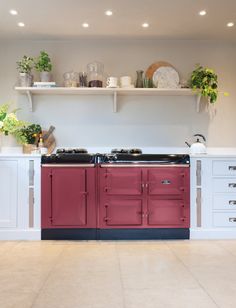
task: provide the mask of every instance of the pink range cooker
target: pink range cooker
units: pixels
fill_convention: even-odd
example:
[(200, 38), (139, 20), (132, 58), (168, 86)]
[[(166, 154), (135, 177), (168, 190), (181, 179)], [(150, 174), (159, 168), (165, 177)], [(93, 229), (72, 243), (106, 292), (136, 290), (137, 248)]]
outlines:
[(115, 149), (109, 154), (90, 154), (84, 149), (59, 149), (56, 154), (42, 156), (42, 239), (189, 239), (190, 201), (190, 184), (189, 173), (190, 161), (188, 155), (172, 154), (142, 154), (141, 149)]

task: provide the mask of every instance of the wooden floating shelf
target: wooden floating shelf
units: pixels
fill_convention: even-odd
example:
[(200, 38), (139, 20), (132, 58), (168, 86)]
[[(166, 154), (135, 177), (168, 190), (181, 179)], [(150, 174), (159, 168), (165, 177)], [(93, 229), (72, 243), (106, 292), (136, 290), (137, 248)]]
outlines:
[(117, 96), (121, 95), (124, 96), (132, 95), (133, 96), (137, 95), (138, 96), (142, 95), (145, 96), (197, 96), (197, 93), (195, 93), (190, 89), (168, 89), (146, 88), (131, 88), (127, 89), (123, 88), (74, 88), (58, 87), (48, 88), (26, 87), (15, 87), (15, 90), (22, 94), (26, 94), (28, 97), (31, 112), (33, 109), (33, 95), (111, 95), (113, 98), (113, 112), (117, 112)]

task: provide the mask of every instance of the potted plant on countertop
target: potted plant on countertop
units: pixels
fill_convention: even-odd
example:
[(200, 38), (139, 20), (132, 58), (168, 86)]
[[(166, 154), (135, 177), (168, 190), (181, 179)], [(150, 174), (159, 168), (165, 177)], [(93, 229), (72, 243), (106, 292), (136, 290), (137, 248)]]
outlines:
[(17, 68), (19, 72), (19, 82), (21, 87), (31, 87), (33, 83), (33, 76), (31, 73), (31, 71), (34, 65), (34, 61), (32, 57), (29, 57), (27, 56), (25, 54), (21, 60), (16, 62), (17, 64)]
[(35, 59), (35, 68), (39, 73), (40, 71), (40, 81), (43, 82), (49, 82), (51, 81), (51, 77), (52, 65), (51, 60), (47, 52), (43, 51), (41, 51), (39, 57)]
[(23, 145), (23, 153), (28, 154), (32, 153), (32, 151), (36, 150), (38, 141), (39, 141), (39, 138), (42, 132), (42, 129), (40, 125), (38, 124), (28, 124), (30, 125), (26, 125), (19, 130), (18, 133), (18, 134), (20, 141)]
[(9, 104), (5, 104), (0, 106), (0, 124), (1, 146), (1, 151), (4, 152), (10, 151), (13, 147), (15, 152), (15, 148), (19, 148), (19, 151), (22, 152), (22, 148), (19, 147), (19, 143), (21, 143), (21, 137), (19, 132), (21, 128), (25, 126), (26, 122), (18, 120), (17, 116), (16, 115), (17, 109), (13, 110), (14, 111), (9, 112)]

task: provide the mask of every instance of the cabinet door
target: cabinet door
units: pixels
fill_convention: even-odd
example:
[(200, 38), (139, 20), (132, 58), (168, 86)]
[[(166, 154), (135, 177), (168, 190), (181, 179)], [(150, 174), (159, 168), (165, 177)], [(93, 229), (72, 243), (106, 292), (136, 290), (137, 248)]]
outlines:
[(105, 224), (105, 225), (110, 226), (130, 226), (137, 225), (137, 226), (142, 224), (142, 200), (121, 199), (121, 200), (115, 199), (117, 200), (109, 200), (105, 205), (105, 213), (106, 217), (104, 218)]
[(103, 173), (104, 177), (104, 186), (103, 188), (105, 193), (109, 195), (141, 195), (142, 193), (142, 171), (141, 169), (125, 168), (106, 168)]
[(148, 201), (148, 225), (154, 225), (160, 227), (160, 228), (165, 227), (173, 227), (175, 228), (180, 226), (183, 227), (188, 227), (188, 217), (185, 216), (185, 210), (183, 201), (179, 200), (169, 200), (153, 199)]
[(185, 175), (184, 170), (181, 169), (183, 168), (175, 167), (169, 167), (165, 168), (157, 168), (148, 170), (148, 194), (151, 195), (175, 195), (182, 196), (185, 190), (184, 183), (184, 179)]
[(17, 213), (17, 206), (18, 202), (17, 193), (17, 187), (18, 183), (17, 174), (17, 161), (5, 161), (1, 160), (0, 163), (0, 227), (16, 227)]
[(79, 168), (52, 168), (51, 192), (52, 222), (52, 226), (65, 226), (86, 225), (87, 219), (87, 203), (86, 180), (86, 170)]

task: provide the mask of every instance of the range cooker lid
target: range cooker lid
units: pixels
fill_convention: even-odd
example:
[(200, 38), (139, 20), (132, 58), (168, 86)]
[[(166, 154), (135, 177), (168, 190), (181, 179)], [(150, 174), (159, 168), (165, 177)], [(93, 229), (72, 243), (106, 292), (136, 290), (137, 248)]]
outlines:
[(142, 154), (142, 150), (137, 148), (126, 149), (120, 148), (122, 149), (115, 148), (117, 149), (112, 149), (111, 152), (113, 154)]
[(87, 149), (81, 148), (69, 148), (67, 149), (63, 148), (59, 148), (61, 149), (57, 149), (56, 153), (59, 154), (66, 154), (79, 153), (81, 154), (88, 153)]
[(42, 164), (94, 164), (95, 162), (95, 156), (94, 154), (82, 153), (56, 153), (58, 154), (44, 155), (42, 156), (41, 161)]
[(190, 163), (190, 159), (189, 155), (183, 154), (133, 154), (121, 153), (119, 154), (109, 154), (104, 156), (104, 158), (103, 162), (106, 163), (111, 163), (115, 164), (124, 163), (137, 163), (143, 164), (147, 163), (152, 164), (150, 163), (161, 164), (188, 164)]

